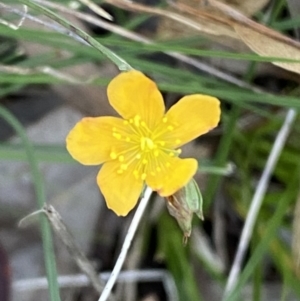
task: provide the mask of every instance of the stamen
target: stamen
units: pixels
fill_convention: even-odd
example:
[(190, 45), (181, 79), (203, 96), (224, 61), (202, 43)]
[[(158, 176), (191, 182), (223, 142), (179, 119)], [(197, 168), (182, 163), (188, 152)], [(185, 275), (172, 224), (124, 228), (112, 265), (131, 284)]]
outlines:
[(157, 150), (155, 151), (154, 152), (154, 156), (157, 157), (159, 156), (159, 151)]
[(161, 172), (161, 168), (159, 167), (157, 167), (156, 170), (157, 172)]
[(124, 160), (124, 156), (122, 155), (118, 157), (118, 160), (121, 162), (125, 161)]
[(149, 162), (148, 161), (147, 159), (143, 159), (142, 163), (145, 165)]
[(163, 117), (162, 121), (164, 122), (162, 123), (166, 123), (168, 119), (166, 118), (168, 117)]
[(122, 135), (118, 133), (115, 133), (114, 131), (113, 136), (114, 137), (119, 140), (121, 139)]
[(141, 150), (144, 151), (148, 149), (149, 150), (151, 150), (155, 148), (155, 144), (154, 144), (153, 140), (147, 137), (141, 137), (140, 142), (141, 140)]
[(144, 180), (145, 180), (147, 176), (146, 173), (144, 173), (141, 175), (141, 179)]
[(166, 127), (168, 128), (167, 129), (171, 131), (175, 128), (174, 127), (170, 125)]
[(111, 152), (110, 155), (111, 160), (112, 159), (116, 159), (117, 158), (117, 154), (115, 152)]
[(145, 139), (147, 138), (142, 137), (141, 140), (141, 150), (144, 151), (145, 150), (146, 140)]
[(134, 118), (134, 123), (136, 127), (139, 127), (141, 118), (139, 115), (136, 115)]
[(147, 147), (150, 149), (153, 149), (155, 145), (151, 139), (149, 138), (145, 138)]
[(117, 174), (122, 174), (123, 172), (123, 170), (119, 169), (118, 171), (117, 169)]
[(134, 170), (133, 172), (133, 176), (134, 175), (137, 180), (138, 178), (139, 172), (136, 170)]

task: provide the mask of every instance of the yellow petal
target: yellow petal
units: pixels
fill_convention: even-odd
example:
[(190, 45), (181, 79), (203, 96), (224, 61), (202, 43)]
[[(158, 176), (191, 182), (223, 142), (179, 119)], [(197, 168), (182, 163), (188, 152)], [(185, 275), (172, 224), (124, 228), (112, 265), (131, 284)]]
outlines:
[(181, 159), (177, 157), (171, 157), (167, 154), (163, 154), (164, 158), (160, 157), (160, 160), (154, 164), (152, 163), (151, 169), (147, 170), (147, 175), (146, 182), (149, 187), (158, 192), (159, 195), (163, 196), (167, 196), (171, 195), (187, 184), (196, 172), (198, 165), (197, 161), (194, 159)]
[(139, 71), (133, 70), (131, 71), (121, 73), (112, 80), (109, 84), (107, 90), (109, 102), (116, 111), (125, 119), (133, 118), (137, 115), (139, 115), (142, 121), (146, 122), (146, 123), (151, 130), (160, 122), (164, 114), (165, 107), (162, 96), (155, 83)]
[[(128, 149), (128, 142), (124, 141), (129, 134), (130, 127), (124, 125), (124, 120), (114, 117), (102, 117), (92, 118), (88, 117), (83, 119), (75, 125), (68, 135), (66, 141), (66, 145), (67, 149), (73, 158), (83, 164), (88, 165), (97, 165), (112, 159), (111, 154), (112, 152), (117, 153), (124, 149)], [(115, 129), (119, 135), (120, 139), (116, 138), (113, 134)]]
[(180, 146), (192, 140), (201, 135), (206, 133), (218, 125), (220, 118), (221, 111), (220, 110), (220, 103), (217, 98), (205, 95), (196, 94), (183, 97), (182, 99), (170, 108), (164, 119), (167, 120), (166, 125), (162, 124), (158, 127), (161, 128), (169, 124), (173, 129), (168, 131), (161, 137), (170, 147), (175, 148)]
[(107, 207), (113, 210), (117, 215), (122, 216), (126, 216), (130, 210), (134, 208), (142, 191), (143, 185), (143, 181), (135, 178), (133, 174), (133, 170), (134, 166), (129, 166), (128, 170), (122, 174), (118, 174), (117, 171), (120, 165), (116, 162), (108, 162), (103, 165), (97, 177), (97, 182), (103, 195), (107, 203)]

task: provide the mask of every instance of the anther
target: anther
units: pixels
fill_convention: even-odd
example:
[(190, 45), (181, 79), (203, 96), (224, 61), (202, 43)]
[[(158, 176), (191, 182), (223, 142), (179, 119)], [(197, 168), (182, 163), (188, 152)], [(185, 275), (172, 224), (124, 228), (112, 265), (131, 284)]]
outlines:
[(111, 152), (110, 155), (111, 160), (112, 159), (116, 159), (117, 158), (117, 154), (115, 152)]
[(153, 149), (155, 145), (152, 140), (153, 139), (147, 138), (145, 138), (147, 147), (150, 149)]
[(147, 175), (145, 174), (147, 173), (143, 173), (141, 176), (141, 179), (144, 180), (145, 180)]
[(119, 161), (122, 162), (124, 161), (124, 156), (122, 155), (121, 154), (118, 158)]
[(141, 118), (139, 115), (136, 115), (134, 118), (134, 123), (136, 127), (139, 127)]
[(157, 172), (161, 172), (161, 168), (160, 167), (156, 167), (156, 170)]
[(142, 163), (145, 165), (149, 162), (148, 161), (147, 159), (143, 159)]
[(168, 128), (167, 129), (171, 131), (175, 128), (174, 127), (170, 125), (166, 127)]
[(119, 140), (120, 140), (122, 136), (120, 135), (122, 134), (117, 133), (113, 133), (113, 137), (114, 137)]
[(163, 117), (162, 121), (164, 122), (162, 123), (166, 123), (167, 121), (167, 117)]
[(137, 180), (139, 177), (138, 176), (139, 174), (137, 170), (135, 170), (134, 169), (133, 174)]

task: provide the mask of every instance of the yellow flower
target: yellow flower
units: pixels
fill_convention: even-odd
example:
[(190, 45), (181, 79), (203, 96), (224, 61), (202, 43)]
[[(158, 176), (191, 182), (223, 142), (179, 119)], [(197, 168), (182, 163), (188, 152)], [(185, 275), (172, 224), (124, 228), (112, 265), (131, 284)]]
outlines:
[(218, 99), (210, 96), (197, 94), (185, 96), (166, 113), (163, 98), (155, 83), (140, 72), (134, 70), (119, 74), (110, 83), (107, 90), (109, 102), (122, 118), (110, 117), (83, 118), (71, 131), (67, 138), (67, 149), (74, 159), (85, 165), (96, 165), (104, 163), (97, 177), (97, 182), (109, 208), (113, 210), (116, 214), (125, 216), (136, 204), (143, 188), (144, 183), (162, 196), (169, 196), (187, 184), (196, 172), (198, 164), (196, 160), (191, 158), (185, 159), (177, 158), (181, 151), (179, 147), (214, 128), (218, 124), (220, 117), (220, 105)]

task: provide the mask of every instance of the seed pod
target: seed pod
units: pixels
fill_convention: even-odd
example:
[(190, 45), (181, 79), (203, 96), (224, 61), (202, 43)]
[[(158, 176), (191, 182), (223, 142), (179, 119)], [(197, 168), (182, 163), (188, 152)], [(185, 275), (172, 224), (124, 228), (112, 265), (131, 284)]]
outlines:
[(176, 192), (172, 195), (166, 197), (166, 202), (169, 213), (176, 219), (179, 225), (183, 232), (184, 236), (184, 243), (186, 244), (188, 238), (190, 237), (192, 229), (192, 221), (194, 212), (200, 219), (204, 219), (203, 218), (202, 206), (203, 202), (202, 195), (196, 182), (193, 178), (187, 185)]

